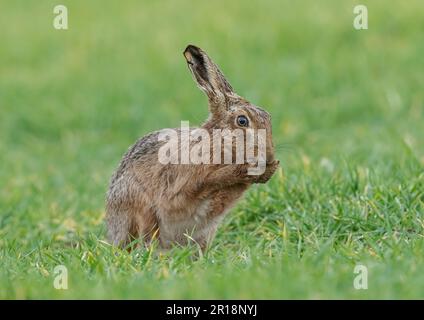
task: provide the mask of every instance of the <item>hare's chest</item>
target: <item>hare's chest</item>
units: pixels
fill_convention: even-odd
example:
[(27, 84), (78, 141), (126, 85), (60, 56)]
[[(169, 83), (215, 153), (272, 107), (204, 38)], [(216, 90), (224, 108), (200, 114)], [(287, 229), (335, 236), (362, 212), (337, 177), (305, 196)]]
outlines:
[(209, 240), (211, 233), (215, 231), (219, 220), (211, 214), (213, 207), (213, 199), (204, 199), (195, 205), (189, 206), (183, 214), (178, 215), (178, 217), (166, 219), (162, 219), (160, 225), (160, 234), (161, 242), (166, 246), (167, 246), (174, 242), (181, 244), (185, 244), (194, 240), (200, 244)]
[(242, 194), (246, 187), (239, 187), (241, 188), (224, 189), (211, 193), (206, 199), (198, 200), (193, 200), (189, 203), (185, 202), (187, 205), (171, 212), (162, 212), (160, 220), (160, 238), (163, 246), (167, 247), (174, 243), (185, 244), (194, 241), (203, 247), (212, 240), (219, 224), (222, 220), (228, 210), (237, 200)]

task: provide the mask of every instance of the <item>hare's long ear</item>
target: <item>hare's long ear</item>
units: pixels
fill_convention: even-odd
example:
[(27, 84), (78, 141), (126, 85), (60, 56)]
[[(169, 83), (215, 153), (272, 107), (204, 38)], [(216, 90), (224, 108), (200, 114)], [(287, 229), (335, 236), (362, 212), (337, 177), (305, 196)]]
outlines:
[(229, 105), (229, 97), (236, 96), (231, 86), (217, 66), (202, 49), (192, 45), (188, 45), (184, 52), (184, 55), (187, 61), (188, 66), (192, 73), (192, 74), (200, 89), (205, 92), (208, 97), (210, 110), (213, 115), (218, 115), (228, 109)]

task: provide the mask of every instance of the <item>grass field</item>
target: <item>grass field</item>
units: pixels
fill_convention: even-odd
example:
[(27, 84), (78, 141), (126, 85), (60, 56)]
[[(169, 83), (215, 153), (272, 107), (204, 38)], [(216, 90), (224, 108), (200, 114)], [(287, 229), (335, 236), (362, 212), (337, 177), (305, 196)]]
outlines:
[[(19, 1), (3, 1), (0, 8), (0, 299), (67, 298), (268, 298), (272, 299), (289, 298), (424, 298), (424, 25), (422, 1), (360, 1), (368, 6), (369, 29), (358, 31), (352, 27), (354, 1), (120, 1)], [(240, 94), (269, 111), (273, 117), (273, 134), (282, 168), (267, 185), (254, 186), (225, 219), (210, 250), (200, 259), (192, 259), (197, 247), (177, 248), (162, 256), (153, 251), (117, 252), (105, 242), (104, 198), (110, 176), (127, 148), (141, 135), (160, 128), (179, 126), (182, 119), (198, 125), (207, 117), (206, 99), (194, 85), (181, 52), (189, 42), (204, 48), (220, 66)], [(53, 8), (58, 3), (67, 5), (69, 12), (69, 30), (61, 31), (52, 28)], [(356, 290), (353, 285), (355, 267), (358, 263), (368, 268), (368, 290)], [(53, 288), (56, 265), (66, 265), (69, 278), (67, 291)]]

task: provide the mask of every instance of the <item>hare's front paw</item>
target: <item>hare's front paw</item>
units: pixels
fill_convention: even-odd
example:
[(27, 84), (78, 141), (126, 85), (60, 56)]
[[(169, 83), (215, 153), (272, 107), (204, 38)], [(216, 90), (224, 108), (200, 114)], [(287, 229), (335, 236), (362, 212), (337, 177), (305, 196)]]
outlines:
[(249, 166), (244, 164), (236, 165), (233, 164), (231, 165), (220, 166), (217, 170), (212, 171), (207, 177), (204, 182), (204, 184), (210, 185), (229, 186), (240, 183), (253, 183), (253, 176), (248, 173)]
[(249, 172), (249, 165), (236, 165), (238, 166), (234, 167), (234, 175), (237, 179), (238, 180), (242, 182), (252, 182), (254, 178), (254, 176), (250, 175)]
[(255, 177), (253, 182), (256, 183), (266, 183), (272, 176), (275, 172), (279, 166), (279, 160), (274, 160), (274, 161), (266, 165), (265, 172), (262, 174), (257, 176), (253, 176)]

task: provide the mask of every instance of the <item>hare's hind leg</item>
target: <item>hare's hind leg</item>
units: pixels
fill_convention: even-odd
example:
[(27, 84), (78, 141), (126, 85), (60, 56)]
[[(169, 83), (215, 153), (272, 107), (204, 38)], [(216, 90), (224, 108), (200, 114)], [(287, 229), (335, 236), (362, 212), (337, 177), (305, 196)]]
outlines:
[(126, 211), (112, 212), (109, 209), (107, 214), (108, 236), (109, 240), (114, 246), (118, 246), (124, 248), (134, 240), (140, 238), (140, 243), (143, 244), (148, 245), (155, 239), (159, 238), (159, 230), (156, 216), (151, 212), (146, 212), (146, 210), (133, 208), (132, 211)]
[(107, 216), (108, 239), (114, 246), (118, 246), (123, 248), (127, 246), (133, 240), (138, 237), (137, 227), (134, 220), (133, 216), (127, 211), (116, 211), (112, 209), (108, 209)]

